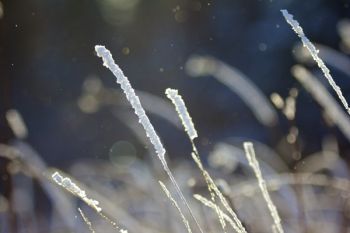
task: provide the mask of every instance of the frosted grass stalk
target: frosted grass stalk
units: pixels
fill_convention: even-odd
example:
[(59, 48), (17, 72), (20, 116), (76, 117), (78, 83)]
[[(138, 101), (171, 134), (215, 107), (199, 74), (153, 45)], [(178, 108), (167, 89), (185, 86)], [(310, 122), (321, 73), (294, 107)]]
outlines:
[[(266, 181), (268, 190), (275, 190), (284, 187), (282, 186), (295, 185), (316, 186), (328, 188), (331, 187), (340, 191), (349, 192), (350, 186), (350, 182), (347, 178), (343, 178), (335, 177), (331, 178), (326, 175), (322, 174), (307, 172), (300, 172), (296, 173), (281, 173), (267, 177)], [(250, 195), (254, 194), (261, 188), (255, 186), (255, 181), (249, 180), (233, 187), (230, 197), (234, 199), (243, 195)]]
[[(62, 176), (59, 172), (55, 171), (51, 176), (51, 177), (54, 182), (68, 191), (79, 198), (96, 211), (100, 216), (111, 224), (113, 228), (119, 231), (120, 233), (125, 232), (125, 230), (120, 228), (117, 224), (117, 223), (112, 220), (108, 217), (102, 212), (102, 208), (99, 205), (99, 201), (95, 200), (86, 196), (86, 191), (80, 187), (69, 178), (67, 177)], [(83, 215), (82, 216), (84, 219)]]
[(165, 92), (167, 96), (172, 102), (175, 106), (177, 112), (185, 129), (188, 135), (191, 140), (195, 139), (198, 135), (193, 123), (192, 119), (189, 114), (186, 107), (181, 95), (178, 94), (178, 90), (167, 88)]
[(170, 192), (164, 184), (160, 181), (159, 182), (159, 183), (163, 191), (166, 195), (167, 197), (171, 202), (177, 210), (179, 213), (188, 233), (192, 233), (192, 231), (191, 229), (188, 221), (184, 215), (181, 209), (176, 201), (172, 196)]
[[(151, 113), (155, 115), (164, 119), (176, 127), (180, 129), (181, 127), (181, 123), (179, 123), (178, 119), (173, 108), (172, 108), (171, 104), (167, 101), (155, 95), (139, 90), (135, 90), (135, 92), (139, 98), (142, 102), (142, 105), (146, 112)], [(124, 101), (124, 93), (117, 91), (114, 89), (109, 90), (105, 89), (103, 93), (99, 96), (97, 96), (98, 100), (99, 100), (103, 103), (114, 106), (116, 105), (129, 106), (130, 102)], [(116, 99), (120, 99), (120, 101), (116, 101)]]
[(89, 229), (91, 233), (95, 233), (95, 231), (92, 226), (92, 224), (90, 220), (88, 218), (80, 208), (78, 208), (78, 210), (84, 222), (85, 222)]
[(304, 47), (306, 47), (317, 64), (318, 66), (322, 71), (327, 80), (338, 96), (344, 107), (348, 113), (349, 115), (350, 113), (350, 109), (348, 103), (343, 95), (341, 90), (340, 88), (335, 82), (332, 76), (331, 75), (329, 70), (323, 61), (318, 55), (319, 52), (310, 40), (306, 37), (302, 28), (297, 21), (293, 19), (293, 15), (289, 14), (287, 10), (281, 10), (282, 13), (286, 21), (290, 24), (292, 28), (299, 37), (300, 37)]
[(58, 172), (56, 172), (52, 174), (52, 177), (53, 181), (70, 192), (74, 195), (78, 197), (95, 210), (99, 213), (103, 210), (101, 209), (103, 208), (99, 207), (99, 203), (98, 201), (87, 197), (86, 192), (73, 182), (70, 178), (66, 177), (64, 177)]
[(161, 142), (143, 108), (137, 95), (136, 94), (129, 81), (117, 64), (116, 65), (111, 54), (109, 50), (107, 50), (104, 46), (96, 45), (95, 48), (97, 55), (103, 59), (103, 65), (109, 69), (113, 73), (116, 78), (117, 82), (122, 88), (127, 99), (130, 103), (139, 119), (139, 121), (145, 130), (148, 138), (149, 138), (162, 162), (165, 160), (165, 150)]
[(154, 114), (165, 119), (176, 127), (180, 129), (181, 129), (181, 125), (178, 120), (174, 110), (171, 105), (168, 101), (155, 95), (142, 91), (138, 90), (136, 90), (136, 92), (139, 97), (142, 101), (142, 105), (146, 111)]
[(281, 220), (276, 207), (272, 201), (270, 195), (269, 195), (267, 186), (265, 181), (262, 175), (259, 164), (256, 158), (255, 153), (252, 142), (245, 142), (244, 145), (243, 143), (246, 156), (250, 166), (251, 166), (253, 170), (258, 181), (259, 187), (262, 193), (263, 197), (267, 204), (269, 211), (274, 222), (274, 224), (272, 228), (272, 230), (277, 232), (279, 233), (283, 233), (284, 231), (281, 224)]
[[(83, 93), (78, 99), (77, 103), (79, 107), (83, 112), (90, 113), (96, 112), (100, 107), (105, 106), (125, 106), (129, 107), (130, 103), (127, 101), (125, 101), (125, 96), (123, 92), (112, 88), (108, 88), (104, 87), (100, 79), (93, 77), (86, 79), (83, 84)], [(138, 90), (134, 90), (136, 94), (139, 98), (145, 111), (156, 115), (166, 120), (178, 128), (181, 128), (181, 124), (180, 124), (173, 108), (170, 103), (164, 99), (150, 93)]]
[(116, 78), (117, 82), (122, 88), (127, 99), (130, 103), (135, 112), (139, 119), (139, 122), (143, 127), (146, 132), (147, 137), (149, 138), (155, 149), (157, 155), (162, 164), (165, 171), (169, 177), (175, 188), (178, 194), (190, 213), (191, 217), (192, 217), (201, 233), (204, 233), (197, 220), (193, 214), (191, 209), (168, 166), (165, 157), (165, 150), (161, 142), (143, 108), (137, 95), (136, 94), (129, 81), (117, 64), (115, 64), (114, 60), (111, 53), (105, 47), (100, 45), (96, 45), (95, 49), (97, 56), (103, 58), (103, 65), (109, 69), (113, 73)]
[[(343, 54), (336, 50), (324, 45), (314, 43), (314, 45), (318, 48), (321, 59), (327, 64), (334, 67), (349, 76), (350, 76), (350, 60), (347, 55)], [(304, 49), (302, 45), (298, 45), (294, 47), (296, 52), (295, 54), (296, 58), (301, 62), (310, 61), (314, 61), (313, 60), (312, 56), (308, 53), (307, 49)]]
[(196, 199), (202, 203), (202, 204), (215, 210), (218, 210), (223, 219), (231, 225), (233, 229), (237, 232), (241, 232), (241, 229), (237, 227), (237, 226), (233, 220), (226, 214), (221, 210), (219, 206), (218, 206), (213, 202), (209, 200), (198, 194), (195, 194), (194, 197)]
[[(177, 111), (181, 121), (191, 141), (192, 147), (193, 152), (191, 154), (193, 159), (200, 170), (204, 178), (211, 196), (213, 203), (215, 203), (217, 195), (222, 204), (225, 208), (231, 215), (234, 221), (235, 229), (240, 230), (236, 232), (243, 233), (247, 233), (243, 225), (239, 219), (237, 215), (230, 206), (228, 202), (204, 167), (199, 156), (199, 154), (195, 144), (193, 140), (198, 136), (197, 132), (195, 128), (189, 113), (188, 112), (185, 104), (180, 94), (179, 95), (177, 90), (172, 89), (168, 88), (166, 91), (167, 96), (173, 103)], [(214, 208), (218, 216), (221, 225), (224, 231), (225, 229), (225, 223), (222, 215), (222, 211), (220, 212), (217, 205), (215, 205)]]
[(68, 232), (69, 231), (73, 231), (75, 224), (71, 217), (75, 215), (76, 213), (72, 200), (65, 195), (62, 190), (58, 189), (56, 185), (51, 183), (51, 177), (47, 175), (48, 168), (45, 163), (39, 155), (26, 143), (22, 141), (18, 140), (13, 142), (11, 146), (3, 144), (0, 144), (0, 157), (4, 156), (8, 156), (8, 159), (16, 161), (17, 160), (27, 168), (29, 172), (29, 176), (38, 181), (38, 183), (43, 189), (54, 206), (57, 210), (57, 212), (65, 223), (69, 228)]
[(338, 103), (320, 82), (317, 78), (312, 75), (309, 71), (300, 65), (296, 65), (291, 70), (292, 74), (304, 87), (308, 92), (310, 92), (313, 97), (324, 109), (327, 114), (338, 127), (342, 133), (346, 136), (346, 137), (350, 142), (350, 120), (347, 114), (345, 114), (341, 107)]
[[(216, 200), (215, 196), (216, 197), (217, 195), (221, 203), (224, 207), (229, 213), (232, 217), (234, 226), (235, 229), (239, 229), (236, 231), (239, 233), (248, 233), (239, 219), (238, 216), (233, 210), (230, 206), (228, 202), (215, 183), (209, 174), (203, 167), (199, 167), (202, 166), (198, 156), (195, 155), (195, 153), (192, 153), (192, 156), (195, 161), (197, 165), (200, 169), (205, 180), (208, 188), (211, 195), (212, 200), (214, 204)], [(219, 210), (215, 204), (214, 209), (217, 213), (221, 224), (222, 224), (222, 217), (224, 217)]]
[[(225, 202), (226, 200), (221, 199), (219, 195), (221, 194), (220, 190), (219, 190), (209, 174), (204, 168), (201, 161), (199, 155), (195, 153), (197, 152), (192, 152), (191, 155), (197, 166), (200, 170), (203, 176), (205, 181), (212, 200), (214, 204), (216, 201), (216, 196), (219, 196), (219, 198), (222, 202), (225, 208), (229, 208), (230, 210), (230, 207), (227, 202)], [(226, 225), (222, 215), (217, 205), (216, 206), (215, 204), (214, 209), (217, 215), (218, 215), (219, 221), (224, 231)], [(196, 149), (194, 144), (192, 141), (193, 150), (196, 151)], [(239, 219), (237, 218), (239, 217), (235, 216), (235, 220)], [(235, 227), (239, 228), (236, 223)]]

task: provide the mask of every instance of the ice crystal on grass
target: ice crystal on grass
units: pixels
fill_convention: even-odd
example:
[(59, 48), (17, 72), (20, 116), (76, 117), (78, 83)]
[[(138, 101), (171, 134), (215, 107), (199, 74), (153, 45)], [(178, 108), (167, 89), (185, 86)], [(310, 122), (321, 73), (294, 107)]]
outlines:
[(339, 86), (337, 85), (332, 77), (328, 68), (323, 61), (318, 55), (319, 51), (314, 45), (306, 36), (302, 28), (298, 22), (299, 21), (297, 21), (293, 19), (293, 15), (289, 14), (287, 10), (281, 10), (282, 13), (285, 19), (292, 27), (292, 28), (295, 32), (300, 37), (304, 47), (306, 47), (317, 64), (322, 71), (324, 75), (327, 79), (329, 83), (336, 93), (349, 115), (350, 113), (350, 109), (348, 103), (343, 95), (341, 90)]
[(237, 232), (242, 233), (247, 233), (243, 225), (239, 219), (237, 214), (233, 210), (224, 196), (218, 188), (214, 181), (210, 175), (205, 169), (200, 158), (198, 151), (195, 144), (193, 140), (198, 136), (195, 128), (191, 118), (188, 112), (185, 104), (180, 94), (179, 95), (177, 90), (167, 89), (166, 93), (169, 99), (171, 99), (177, 111), (183, 125), (191, 141), (192, 147), (192, 151), (191, 155), (197, 166), (200, 170), (204, 178), (211, 196), (211, 201), (215, 204), (213, 207), (217, 214), (221, 225), (224, 231), (226, 225), (222, 213), (219, 208), (215, 203), (216, 201), (216, 197), (218, 197), (221, 203), (225, 208), (229, 212), (233, 219), (231, 222), (233, 223), (233, 227)]
[(177, 202), (172, 196), (170, 192), (164, 184), (160, 181), (159, 182), (159, 183), (163, 191), (166, 195), (167, 197), (171, 202), (177, 210), (178, 211), (185, 226), (188, 232), (188, 233), (192, 233), (192, 231), (191, 229), (188, 221), (184, 215)]
[(209, 200), (198, 194), (194, 194), (194, 198), (201, 202), (202, 204), (219, 212), (220, 216), (227, 222), (229, 223), (236, 232), (241, 233), (242, 231), (231, 218), (231, 217), (226, 214), (222, 211), (220, 207), (213, 202)]
[(244, 145), (245, 153), (248, 160), (249, 164), (252, 168), (258, 181), (259, 187), (266, 202), (272, 218), (273, 218), (274, 224), (272, 229), (278, 233), (282, 233), (284, 232), (281, 224), (281, 220), (276, 207), (272, 201), (267, 188), (266, 182), (263, 177), (261, 171), (259, 164), (256, 158), (255, 153), (252, 142), (245, 142)]
[(181, 96), (181, 95), (178, 94), (178, 90), (167, 88), (165, 92), (167, 96), (172, 102), (175, 106), (177, 112), (179, 116), (180, 117), (186, 132), (191, 140), (195, 139), (198, 135), (193, 123), (193, 122), (188, 112), (184, 102)]
[(342, 110), (341, 106), (326, 89), (317, 78), (312, 75), (309, 71), (300, 65), (296, 65), (291, 70), (292, 74), (304, 87), (313, 97), (324, 109), (327, 114), (331, 119), (339, 128), (341, 132), (345, 135), (348, 140), (350, 140), (350, 120), (346, 113)]
[(154, 147), (157, 155), (162, 164), (165, 171), (169, 177), (182, 201), (189, 211), (191, 216), (195, 222), (200, 232), (203, 232), (197, 220), (193, 214), (191, 209), (175, 179), (172, 173), (169, 168), (167, 163), (165, 159), (165, 150), (162, 144), (142, 106), (139, 99), (131, 85), (128, 79), (123, 72), (115, 62), (110, 51), (105, 48), (105, 47), (100, 45), (96, 45), (95, 48), (97, 55), (103, 59), (103, 65), (109, 69), (113, 73), (124, 92), (127, 98), (139, 119), (139, 121), (144, 128), (147, 136), (150, 140)]
[(80, 208), (78, 208), (78, 210), (84, 222), (85, 222), (89, 229), (91, 233), (95, 233), (95, 231), (92, 226), (92, 224), (90, 220), (88, 218)]
[[(320, 56), (325, 63), (337, 69), (342, 72), (348, 76), (350, 76), (350, 60), (347, 55), (340, 52), (328, 46), (322, 44), (318, 44), (314, 43), (317, 48), (318, 48)], [(295, 54), (296, 59), (301, 62), (305, 62), (307, 63), (311, 61), (314, 62), (314, 61), (310, 53), (303, 46), (298, 44), (299, 45), (294, 46)]]
[(158, 156), (164, 161), (165, 150), (159, 138), (154, 129), (154, 128), (146, 114), (141, 104), (139, 99), (126, 76), (125, 76), (123, 72), (119, 67), (114, 61), (112, 56), (109, 50), (107, 50), (104, 46), (96, 45), (95, 48), (97, 55), (103, 59), (103, 65), (109, 69), (113, 73), (116, 78), (117, 82), (123, 90), (128, 100), (132, 106), (135, 112), (139, 119), (139, 121), (144, 128), (146, 132), (147, 136), (150, 140), (154, 147)]
[(72, 193), (74, 195), (78, 197), (82, 200), (88, 205), (94, 209), (98, 212), (100, 212), (103, 210), (101, 209), (103, 208), (99, 207), (99, 203), (98, 201), (87, 197), (86, 192), (83, 190), (73, 182), (70, 178), (66, 177), (63, 177), (59, 172), (55, 172), (52, 176), (53, 181), (64, 188), (68, 191)]

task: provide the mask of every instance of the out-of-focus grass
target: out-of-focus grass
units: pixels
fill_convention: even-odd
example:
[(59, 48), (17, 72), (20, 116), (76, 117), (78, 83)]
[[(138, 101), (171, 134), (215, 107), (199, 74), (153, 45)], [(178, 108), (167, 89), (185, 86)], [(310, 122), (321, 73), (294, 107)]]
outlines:
[[(242, 146), (243, 140), (235, 138), (217, 143), (208, 154), (208, 158), (202, 162), (195, 141), (198, 135), (188, 132), (194, 132), (193, 124), (184, 123), (193, 147), (188, 153), (195, 160), (183, 159), (168, 162), (174, 178), (169, 180), (156, 161), (150, 160), (143, 160), (136, 156), (118, 157), (113, 162), (97, 160), (79, 160), (65, 170), (71, 177), (55, 169), (49, 168), (35, 151), (25, 140), (27, 129), (18, 112), (14, 110), (7, 112), (8, 120), (18, 140), (9, 145), (0, 144), (0, 156), (6, 160), (11, 192), (10, 199), (0, 195), (0, 230), (4, 232), (88, 232), (126, 232), (164, 232), (195, 232), (199, 231), (178, 195), (177, 184), (180, 188), (203, 232), (210, 232), (347, 232), (349, 227), (349, 169), (345, 161), (340, 157), (336, 138), (330, 136), (323, 139), (323, 149), (317, 153), (307, 156), (300, 154), (300, 142), (299, 131), (294, 121), (297, 108), (298, 89), (292, 89), (286, 100), (277, 93), (271, 94), (271, 99), (276, 108), (271, 110), (271, 104), (266, 102), (268, 98), (255, 102), (249, 99), (249, 94), (255, 99), (259, 92), (232, 88), (232, 84), (221, 81), (245, 100), (259, 120), (268, 126), (277, 124), (276, 112), (280, 110), (291, 124), (290, 131), (280, 139), (280, 145), (289, 157), (279, 157), (276, 148), (271, 148), (258, 142), (253, 142), (256, 150), (252, 151), (251, 144), (245, 144), (246, 154)], [(349, 117), (323, 86), (304, 68), (297, 66), (292, 69), (292, 73), (314, 97), (324, 109), (326, 119), (332, 124), (337, 125), (346, 137), (349, 133)], [(125, 105), (118, 91), (106, 89), (97, 79), (90, 79), (85, 83), (82, 95), (77, 102), (81, 110), (87, 114), (95, 113), (102, 107), (118, 104)], [(175, 112), (168, 102), (159, 97), (154, 97), (145, 93), (138, 95), (147, 102), (145, 109), (164, 118), (177, 128), (181, 128)], [(230, 73), (231, 68), (212, 58), (208, 60), (190, 60), (188, 70), (199, 68), (211, 71), (211, 75), (229, 79), (231, 74), (240, 75), (240, 72)], [(118, 115), (135, 133), (145, 145), (150, 146), (144, 134), (127, 115)], [(50, 209), (38, 210), (41, 200), (37, 200), (37, 192), (44, 191), (51, 204)], [(59, 172), (65, 176), (55, 180), (60, 185), (75, 195), (75, 197), (57, 187), (50, 176)], [(177, 111), (183, 121), (189, 121), (186, 108), (177, 106)], [(326, 48), (321, 47), (321, 58), (324, 53), (330, 65), (334, 59)], [(266, 108), (254, 109), (259, 101), (267, 105), (271, 114), (263, 115)], [(341, 36), (346, 37), (345, 29), (343, 24)], [(234, 80), (246, 80), (242, 75)], [(98, 208), (93, 206), (95, 200), (98, 200)], [(336, 59), (348, 59), (344, 56)], [(149, 157), (155, 152), (149, 151)], [(172, 181), (177, 180), (176, 187)], [(175, 105), (180, 101), (173, 101)]]

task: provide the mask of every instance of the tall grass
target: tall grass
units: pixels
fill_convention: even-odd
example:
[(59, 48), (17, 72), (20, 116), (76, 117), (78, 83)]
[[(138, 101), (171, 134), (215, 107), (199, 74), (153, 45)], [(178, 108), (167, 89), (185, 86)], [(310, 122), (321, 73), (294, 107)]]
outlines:
[[(144, 130), (166, 174), (154, 173), (146, 163), (134, 158), (133, 164), (123, 167), (118, 171), (111, 163), (82, 161), (71, 167), (72, 178), (60, 171), (47, 167), (31, 147), (23, 141), (27, 134), (27, 129), (18, 111), (12, 109), (6, 116), (18, 140), (15, 144), (9, 145), (0, 144), (0, 156), (11, 161), (9, 169), (15, 179), (20, 171), (37, 181), (51, 199), (54, 206), (52, 221), (62, 221), (64, 231), (74, 232), (79, 223), (83, 223), (84, 229), (94, 232), (182, 232), (236, 232), (240, 233), (271, 232), (347, 232), (348, 201), (350, 185), (346, 164), (338, 154), (337, 143), (325, 140), (324, 150), (296, 163), (295, 171), (289, 170), (284, 160), (272, 161), (276, 158), (272, 149), (266, 153), (261, 147), (254, 147), (252, 142), (218, 142), (209, 156), (209, 167), (201, 158), (198, 147), (199, 135), (185, 102), (178, 90), (169, 88), (164, 91), (169, 102), (142, 92), (135, 92), (127, 77), (115, 62), (110, 52), (104, 46), (96, 45), (95, 50), (105, 66), (112, 72)], [(254, 84), (240, 72), (211, 57), (191, 57), (187, 64), (187, 71), (194, 76), (209, 74), (213, 76), (241, 97), (251, 109), (258, 121), (269, 127), (279, 122), (277, 110), (281, 110), (290, 122), (295, 119), (298, 90), (292, 89), (286, 100), (276, 93), (271, 94), (272, 104)], [(165, 148), (145, 111), (151, 112), (154, 104), (158, 107), (152, 112), (166, 119), (175, 127), (181, 126), (175, 118), (179, 118), (192, 146), (192, 150), (189, 154), (193, 160), (190, 164), (187, 159), (172, 167), (168, 165)], [(292, 68), (293, 75), (324, 109), (324, 110), (350, 142), (350, 126), (349, 117), (321, 83), (304, 67), (297, 65)], [(106, 91), (100, 82), (89, 79), (90, 84), (84, 86), (84, 93), (78, 101), (79, 108), (86, 113), (98, 112), (101, 102), (110, 104), (116, 96), (121, 96), (120, 92)], [(325, 64), (318, 56), (318, 51), (306, 36), (299, 24), (286, 10), (282, 10), (283, 16), (300, 38), (312, 57), (321, 69), (345, 108), (349, 112), (348, 104)], [(299, 136), (298, 129), (292, 127), (291, 131), (286, 137), (281, 139), (281, 144), (294, 144)], [(22, 192), (15, 190), (14, 201), (34, 195), (29, 189)], [(144, 135), (132, 127), (129, 117), (117, 116), (124, 120), (145, 145)], [(31, 212), (22, 206), (15, 208), (23, 222)], [(2, 208), (9, 208), (12, 201), (0, 196), (0, 215)], [(62, 188), (87, 205), (82, 205), (58, 189), (54, 184)], [(228, 171), (218, 171), (210, 166), (214, 163), (229, 167)], [(103, 183), (104, 179), (121, 183), (116, 187)], [(143, 108), (139, 97), (146, 99), (147, 107)], [(75, 180), (72, 176), (78, 176), (88, 184)], [(308, 162), (316, 160), (319, 164), (312, 167)], [(81, 217), (78, 224), (74, 218), (79, 213)], [(342, 170), (345, 177), (335, 176)], [(171, 109), (170, 101), (174, 106), (175, 110)], [(18, 184), (24, 184), (19, 178)]]
[(293, 15), (289, 14), (287, 10), (281, 10), (282, 13), (287, 22), (292, 26), (292, 28), (295, 32), (300, 37), (304, 47), (306, 47), (310, 54), (317, 64), (322, 71), (324, 75), (338, 96), (347, 112), (350, 114), (350, 111), (349, 106), (340, 88), (336, 83), (331, 75), (329, 70), (328, 68), (323, 61), (318, 55), (319, 51), (307, 37), (306, 37), (302, 28), (297, 21), (293, 19)]

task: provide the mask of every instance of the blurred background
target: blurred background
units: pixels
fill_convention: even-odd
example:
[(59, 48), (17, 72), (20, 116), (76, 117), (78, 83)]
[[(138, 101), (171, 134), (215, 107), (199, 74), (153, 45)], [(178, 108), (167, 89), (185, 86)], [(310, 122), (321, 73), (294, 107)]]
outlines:
[[(301, 50), (298, 38), (279, 11), (286, 8), (299, 21), (310, 40), (324, 47), (326, 62), (346, 99), (350, 100), (350, 60), (350, 1), (346, 0), (278, 0), (231, 0), (213, 1), (191, 0), (146, 0), (118, 0), (42, 1), (0, 0), (0, 144), (10, 144), (19, 138), (35, 149), (43, 161), (49, 165), (65, 170), (82, 160), (100, 161), (115, 164), (117, 170), (119, 163), (131, 163), (128, 158), (146, 159), (148, 149), (142, 129), (109, 70), (102, 66), (102, 61), (94, 53), (94, 45), (101, 44), (107, 47), (136, 90), (168, 152), (169, 160), (175, 164), (179, 161), (190, 159), (191, 145), (164, 93), (167, 87), (178, 89), (185, 101), (199, 134), (197, 145), (205, 162), (217, 143), (222, 142), (237, 146), (248, 139), (276, 152), (292, 171), (296, 164), (309, 155), (322, 150), (325, 139), (331, 138), (337, 142), (340, 156), (349, 162), (350, 150), (349, 140), (324, 113), (323, 109), (291, 74), (291, 67), (296, 64), (302, 64), (307, 67), (339, 102), (334, 93), (318, 68)], [(228, 87), (230, 68), (240, 72), (239, 76), (251, 81), (264, 97), (264, 104), (271, 106), (270, 118), (265, 121), (257, 118), (255, 111), (240, 96)], [(10, 127), (9, 110), (15, 118), (21, 118), (26, 126), (25, 131), (14, 132)], [(0, 190), (6, 195), (8, 182), (3, 178)], [(1, 173), (6, 174), (6, 160), (0, 160)], [(284, 106), (291, 103), (292, 113), (286, 113)]]
[[(299, 40), (284, 19), (279, 10), (285, 8), (295, 15), (312, 41), (326, 45), (341, 52), (341, 38), (336, 27), (340, 21), (350, 16), (349, 1), (254, 1), (152, 1), (130, 0), (80, 1), (2, 1), (1, 17), (1, 141), (6, 142), (14, 137), (5, 122), (5, 111), (13, 108), (18, 110), (28, 127), (28, 140), (51, 166), (63, 166), (79, 158), (108, 159), (109, 151), (115, 142), (126, 141), (132, 144), (137, 154), (142, 155), (144, 149), (127, 126), (113, 115), (113, 111), (121, 111), (129, 107), (101, 103), (94, 109), (85, 110), (79, 107), (79, 99), (83, 93), (84, 80), (95, 77), (106, 88), (120, 89), (113, 76), (102, 65), (100, 60), (94, 53), (94, 45), (103, 43), (112, 53), (116, 61), (128, 76), (135, 89), (152, 94), (160, 98), (165, 98), (164, 90), (168, 87), (179, 89), (189, 109), (199, 133), (204, 150), (209, 149), (211, 143), (231, 137), (237, 137), (258, 140), (274, 148), (281, 136), (288, 133), (288, 122), (282, 117), (276, 127), (266, 127), (257, 121), (251, 111), (237, 95), (224, 85), (208, 75), (201, 78), (190, 78), (185, 69), (187, 60), (193, 55), (210, 55), (240, 70), (268, 97), (275, 91), (285, 98), (293, 87), (301, 89), (299, 83), (291, 77), (290, 68), (297, 62), (293, 57), (293, 47)], [(345, 156), (350, 146), (338, 130), (325, 126), (321, 110), (308, 93), (302, 90), (297, 102), (295, 123), (300, 130), (300, 136), (303, 140), (302, 150), (307, 154), (319, 150), (323, 134), (334, 134), (341, 141)], [(185, 156), (188, 152), (188, 141), (184, 134), (163, 119), (151, 114), (151, 119), (169, 151), (169, 156)], [(347, 75), (337, 69), (332, 70), (337, 82), (342, 87), (345, 97), (349, 96), (349, 80)], [(319, 79), (326, 84), (324, 78)], [(318, 68), (313, 66), (316, 73)]]

